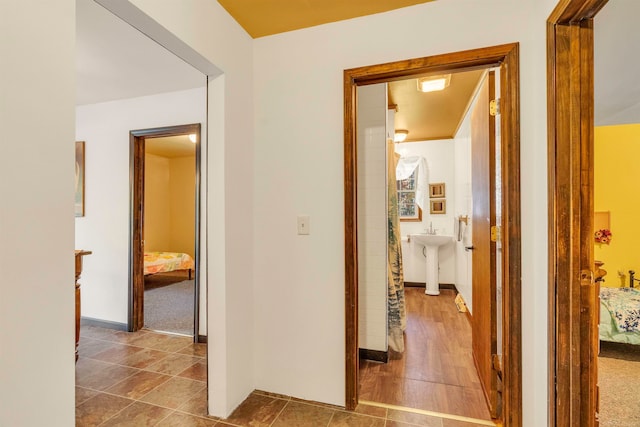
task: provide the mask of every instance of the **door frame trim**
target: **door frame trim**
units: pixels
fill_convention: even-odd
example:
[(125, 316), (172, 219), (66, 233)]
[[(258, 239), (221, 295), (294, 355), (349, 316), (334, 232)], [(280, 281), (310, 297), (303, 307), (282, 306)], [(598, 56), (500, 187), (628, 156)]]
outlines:
[(593, 70), (593, 18), (608, 0), (560, 0), (547, 21), (548, 166), (549, 269), (548, 273), (549, 337), (549, 375), (548, 380), (549, 406), (548, 423), (552, 426), (592, 426), (595, 422), (597, 395), (594, 385), (596, 378), (594, 354), (590, 350), (590, 335), (594, 326), (591, 312), (583, 312), (585, 294), (581, 288), (580, 274), (582, 270), (593, 271), (593, 136), (594, 129)]
[(130, 131), (130, 199), (129, 244), (129, 284), (128, 307), (128, 331), (133, 332), (139, 330), (144, 326), (144, 295), (143, 252), (142, 247), (144, 224), (144, 199), (145, 143), (147, 138), (165, 137), (189, 134), (196, 134), (196, 166), (195, 235), (195, 247), (194, 322), (194, 342), (198, 342), (199, 330), (200, 270), (199, 266), (200, 242), (200, 202), (201, 180), (201, 123), (190, 124), (135, 130)]
[(345, 219), (345, 354), (345, 406), (352, 411), (358, 404), (358, 292), (357, 203), (356, 86), (393, 81), (425, 73), (494, 67), (500, 65), (502, 185), (503, 201), (502, 233), (503, 239), (503, 385), (503, 420), (506, 427), (518, 427), (522, 426), (522, 374), (521, 312), (520, 181), (520, 119), (519, 96), (519, 43), (502, 45), (344, 70), (344, 167)]

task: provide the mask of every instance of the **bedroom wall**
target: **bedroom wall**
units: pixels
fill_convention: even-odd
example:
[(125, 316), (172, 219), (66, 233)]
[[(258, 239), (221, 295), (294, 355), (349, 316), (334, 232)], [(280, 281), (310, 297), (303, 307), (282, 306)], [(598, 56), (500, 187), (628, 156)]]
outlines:
[(171, 213), (169, 191), (171, 180), (170, 163), (170, 159), (160, 156), (147, 153), (145, 156), (145, 187), (144, 191), (145, 195), (144, 224), (144, 243), (145, 251), (171, 251)]
[(165, 94), (76, 107), (76, 140), (85, 140), (85, 216), (76, 218), (76, 247), (93, 251), (92, 257), (87, 257), (84, 263), (82, 301), (82, 316), (126, 325), (127, 319), (128, 295), (129, 222), (129, 134), (131, 130), (192, 123), (206, 124), (206, 92), (203, 88)]
[[(608, 272), (603, 285), (612, 287), (629, 286), (629, 270), (635, 270), (640, 278), (640, 259), (637, 248), (640, 241), (640, 228), (637, 221), (640, 210), (640, 200), (638, 196), (638, 159), (640, 159), (640, 124), (595, 127), (594, 139), (595, 147), (594, 191), (595, 201), (595, 211), (610, 211), (610, 229), (612, 233), (611, 244), (595, 244), (594, 253), (596, 259), (604, 262), (603, 268)], [(618, 273), (623, 273), (621, 278)]]
[(170, 239), (169, 246), (172, 251), (188, 253), (193, 257), (195, 252), (195, 172), (195, 156), (185, 157), (172, 158), (169, 163), (170, 177), (170, 181), (169, 185), (170, 191), (169, 197), (170, 221)]
[(147, 153), (145, 157), (145, 207), (144, 238), (146, 251), (165, 251), (186, 253), (194, 257), (195, 251), (195, 156), (171, 158)]
[(0, 50), (2, 54), (0, 73), (0, 126), (2, 130), (0, 164), (0, 390), (0, 426), (73, 426), (75, 422), (74, 397), (74, 264), (73, 256), (74, 180), (75, 34), (75, 2), (71, 0), (48, 2), (26, 0), (18, 2), (0, 2)]
[[(255, 237), (254, 241), (255, 273), (255, 332), (256, 388), (339, 405), (344, 405), (344, 288), (343, 69), (518, 41), (520, 45), (522, 245), (523, 332), (523, 417), (525, 427), (545, 425), (547, 408), (547, 262), (546, 73), (545, 22), (555, 2), (492, 0), (483, 1), (462, 0), (455, 2), (437, 1), (385, 13), (262, 38), (254, 40), (255, 144)], [(311, 216), (311, 237), (302, 244), (296, 240), (295, 218), (301, 211)], [(486, 31), (486, 22), (491, 22), (496, 31)]]

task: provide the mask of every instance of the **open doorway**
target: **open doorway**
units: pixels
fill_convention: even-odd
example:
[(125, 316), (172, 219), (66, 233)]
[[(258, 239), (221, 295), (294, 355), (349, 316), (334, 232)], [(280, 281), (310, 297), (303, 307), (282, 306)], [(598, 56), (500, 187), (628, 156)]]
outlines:
[[(496, 72), (487, 68), (467, 71), (443, 71), (439, 74), (358, 87), (358, 216), (360, 314), (359, 337), (361, 401), (412, 408), (467, 420), (488, 422), (500, 416), (499, 365), (482, 364), (483, 352), (501, 357), (499, 298), (501, 287), (499, 271), (499, 239), (490, 239), (486, 218), (492, 218), (491, 225), (499, 224), (500, 198), (500, 164), (495, 152), (499, 144), (499, 113), (490, 114), (490, 100), (496, 100)], [(440, 90), (428, 90), (442, 81)]]
[[(550, 258), (549, 297), (550, 311), (550, 371), (549, 390), (551, 398), (550, 425), (577, 425), (584, 426), (637, 425), (637, 394), (624, 392), (633, 379), (638, 353), (633, 324), (622, 311), (611, 317), (611, 311), (629, 307), (634, 259), (624, 258), (631, 251), (622, 247), (634, 240), (636, 211), (627, 209), (635, 202), (626, 181), (636, 182), (635, 176), (626, 174), (633, 166), (638, 117), (637, 79), (632, 59), (627, 53), (637, 35), (632, 19), (637, 6), (631, 2), (617, 2), (576, 0), (558, 4), (548, 19), (549, 170)], [(639, 310), (636, 303), (631, 305), (631, 312)], [(627, 227), (625, 218), (634, 218)], [(617, 299), (616, 308), (610, 304)]]
[[(497, 47), (437, 56), (355, 69), (345, 71), (345, 185), (346, 273), (347, 377), (346, 381), (347, 407), (352, 409), (358, 404), (360, 390), (359, 359), (359, 302), (358, 293), (362, 278), (359, 272), (359, 253), (364, 250), (356, 240), (359, 223), (356, 189), (359, 185), (356, 164), (358, 157), (356, 140), (362, 143), (357, 134), (356, 118), (357, 91), (360, 86), (450, 72), (466, 71), (499, 66), (501, 79), (500, 94), (502, 109), (502, 118), (500, 126), (503, 142), (499, 148), (502, 173), (500, 179), (503, 197), (500, 219), (502, 250), (501, 274), (504, 291), (502, 307), (504, 331), (502, 367), (491, 366), (495, 359), (490, 352), (483, 351), (482, 364), (486, 363), (490, 371), (499, 369), (503, 384), (503, 408), (502, 415), (505, 425), (514, 426), (521, 425), (520, 340), (520, 285), (519, 270), (520, 262), (519, 239), (519, 160), (517, 119), (518, 115), (518, 83), (517, 45), (505, 45)], [(434, 397), (437, 393), (419, 393), (415, 398), (427, 400)], [(495, 314), (489, 323), (496, 325), (497, 311), (489, 310)], [(485, 394), (491, 394), (494, 389), (492, 384)], [(435, 207), (437, 211), (443, 207), (442, 203)]]
[(131, 209), (130, 252), (131, 256), (130, 305), (130, 329), (135, 331), (144, 327), (152, 330), (192, 336), (198, 341), (199, 276), (198, 262), (199, 258), (200, 166), (200, 123), (160, 128), (131, 131)]

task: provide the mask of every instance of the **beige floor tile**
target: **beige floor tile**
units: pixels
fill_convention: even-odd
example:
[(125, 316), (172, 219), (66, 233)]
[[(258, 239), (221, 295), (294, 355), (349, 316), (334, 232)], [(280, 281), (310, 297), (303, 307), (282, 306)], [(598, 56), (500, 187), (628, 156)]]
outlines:
[(87, 400), (76, 408), (76, 427), (90, 427), (97, 426), (104, 422), (131, 404), (133, 400), (101, 393)]
[(195, 380), (203, 382), (207, 382), (207, 364), (204, 362), (197, 362), (180, 373), (178, 376)]
[(182, 349), (177, 352), (179, 353), (199, 357), (204, 358), (206, 357), (207, 349), (207, 343), (191, 343)]
[(328, 427), (385, 427), (385, 419), (381, 418), (358, 414), (351, 412), (343, 412), (337, 411), (329, 422)]
[(208, 417), (208, 405), (207, 392), (206, 388), (201, 391), (197, 393), (193, 397), (178, 408), (178, 411), (185, 412), (194, 415), (200, 416), (204, 416)]
[(158, 424), (158, 427), (208, 427), (217, 426), (218, 422), (214, 419), (210, 419), (199, 417), (189, 414), (175, 412)]
[(184, 378), (173, 377), (150, 392), (140, 399), (141, 401), (169, 408), (176, 409), (192, 398), (195, 394), (200, 392), (206, 388), (205, 384), (201, 382)]
[(282, 410), (288, 401), (281, 399), (260, 395), (254, 393), (249, 396), (227, 419), (222, 421), (239, 426), (263, 427), (270, 426)]
[(75, 389), (75, 402), (76, 406), (78, 406), (82, 403), (98, 394), (98, 392), (80, 387), (76, 386)]
[(107, 366), (90, 374), (84, 375), (76, 375), (76, 385), (90, 389), (103, 391), (130, 376), (140, 371), (139, 370), (132, 368), (117, 365), (109, 364)]
[(177, 375), (197, 362), (203, 359), (183, 354), (173, 353), (169, 353), (166, 357), (155, 363), (144, 368), (146, 370), (152, 371), (169, 375)]
[(336, 411), (335, 410), (319, 406), (311, 405), (298, 402), (290, 401), (278, 416), (272, 426), (277, 427), (285, 427), (289, 426), (304, 427), (308, 427), (327, 426)]
[(135, 402), (119, 413), (105, 422), (99, 427), (135, 427), (154, 426), (171, 414), (172, 410), (144, 403), (140, 402)]
[(166, 382), (172, 378), (171, 376), (164, 375), (152, 372), (144, 371), (140, 371), (107, 389), (106, 392), (117, 395), (137, 400), (139, 399), (160, 385)]

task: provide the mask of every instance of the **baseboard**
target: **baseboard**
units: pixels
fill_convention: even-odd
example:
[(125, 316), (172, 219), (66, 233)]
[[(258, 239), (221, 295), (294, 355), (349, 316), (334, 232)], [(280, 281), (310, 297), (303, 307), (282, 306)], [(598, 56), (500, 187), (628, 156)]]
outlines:
[(128, 325), (125, 323), (116, 322), (97, 319), (85, 317), (81, 317), (81, 322), (80, 320), (82, 326), (94, 326), (103, 328), (116, 330), (123, 331), (128, 331)]
[(388, 351), (379, 351), (359, 348), (359, 357), (362, 359), (374, 361), (378, 362), (387, 363), (388, 361)]
[[(426, 283), (422, 282), (406, 282), (405, 280), (404, 285), (406, 287), (420, 287), (424, 288), (426, 287)], [(439, 285), (439, 289), (451, 289), (456, 291), (456, 293), (458, 292), (456, 287), (455, 284), (444, 283), (440, 283)]]
[(207, 343), (208, 341), (208, 339), (206, 335), (198, 335), (196, 343)]

